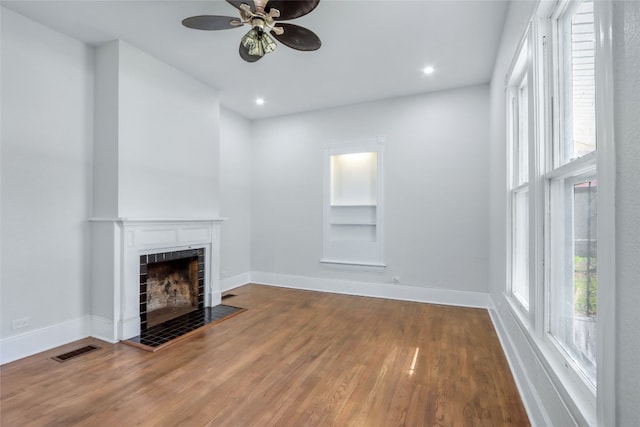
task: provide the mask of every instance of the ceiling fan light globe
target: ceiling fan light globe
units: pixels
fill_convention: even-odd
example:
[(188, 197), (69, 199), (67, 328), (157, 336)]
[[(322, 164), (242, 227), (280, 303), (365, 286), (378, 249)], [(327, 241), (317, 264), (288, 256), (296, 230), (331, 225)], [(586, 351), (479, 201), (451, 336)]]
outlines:
[(254, 56), (264, 56), (264, 54), (272, 52), (276, 49), (277, 45), (275, 41), (266, 33), (262, 32), (259, 28), (252, 28), (241, 40), (242, 45), (248, 49), (248, 54)]
[(273, 39), (266, 33), (263, 33), (259, 40), (265, 53), (269, 53), (274, 51), (276, 49), (277, 45)]
[(251, 29), (242, 37), (241, 42), (243, 45), (249, 49), (251, 49), (254, 45), (258, 43), (258, 34), (257, 30), (253, 29)]
[(254, 29), (250, 29), (242, 38), (241, 40), (244, 45), (247, 46), (245, 45), (251, 41), (251, 40), (255, 40), (257, 37), (257, 31)]
[(258, 56), (262, 57), (265, 53), (263, 47), (261, 43), (256, 43), (249, 48), (249, 54), (253, 56)]

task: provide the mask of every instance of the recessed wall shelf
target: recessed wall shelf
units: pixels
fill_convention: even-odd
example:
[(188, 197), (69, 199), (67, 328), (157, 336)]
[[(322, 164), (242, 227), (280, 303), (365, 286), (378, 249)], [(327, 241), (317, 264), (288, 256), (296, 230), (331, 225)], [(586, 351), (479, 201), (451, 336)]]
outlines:
[(384, 265), (382, 258), (383, 253), (381, 224), (382, 214), (382, 146), (376, 142), (362, 145), (328, 149), (325, 156), (324, 236), (323, 263), (359, 266)]

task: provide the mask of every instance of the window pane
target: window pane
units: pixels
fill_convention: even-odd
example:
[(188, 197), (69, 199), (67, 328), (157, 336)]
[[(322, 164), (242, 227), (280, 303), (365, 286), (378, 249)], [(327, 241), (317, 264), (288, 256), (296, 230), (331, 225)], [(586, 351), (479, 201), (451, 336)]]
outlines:
[(512, 294), (527, 310), (529, 306), (529, 223), (528, 219), (529, 201), (529, 194), (526, 188), (525, 190), (514, 193), (514, 199), (513, 203), (514, 207), (513, 218), (513, 242), (512, 283)]
[(560, 124), (561, 128), (560, 137), (560, 163), (563, 164), (596, 150), (595, 113), (595, 32), (594, 24), (593, 1), (578, 1), (567, 9), (559, 21), (559, 34), (560, 38), (558, 75), (560, 80), (559, 84), (561, 89), (560, 100)]
[(518, 144), (517, 148), (518, 152), (518, 185), (528, 182), (528, 149), (529, 135), (528, 122), (529, 118), (528, 105), (528, 81), (526, 73), (518, 90)]
[(551, 333), (574, 361), (589, 380), (594, 384), (596, 372), (595, 347), (597, 310), (597, 243), (596, 234), (597, 212), (597, 183), (595, 179), (577, 180), (561, 179), (552, 183), (552, 232), (551, 261), (552, 271), (550, 291), (550, 323)]

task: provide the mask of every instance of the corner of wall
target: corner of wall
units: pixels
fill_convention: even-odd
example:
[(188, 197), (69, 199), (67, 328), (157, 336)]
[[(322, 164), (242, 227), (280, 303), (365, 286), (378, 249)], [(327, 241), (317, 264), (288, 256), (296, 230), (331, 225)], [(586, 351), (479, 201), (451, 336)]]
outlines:
[(228, 291), (247, 284), (251, 283), (251, 272), (245, 272), (240, 274), (230, 277), (225, 278), (220, 281), (220, 288), (221, 292)]

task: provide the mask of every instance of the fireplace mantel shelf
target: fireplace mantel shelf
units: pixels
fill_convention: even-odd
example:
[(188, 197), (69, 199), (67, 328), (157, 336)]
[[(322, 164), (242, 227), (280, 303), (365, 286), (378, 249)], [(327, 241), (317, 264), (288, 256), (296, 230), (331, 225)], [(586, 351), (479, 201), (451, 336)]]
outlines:
[(227, 217), (209, 218), (181, 218), (175, 217), (163, 218), (141, 217), (91, 217), (88, 221), (95, 222), (109, 222), (132, 223), (208, 223), (219, 223), (227, 220)]

